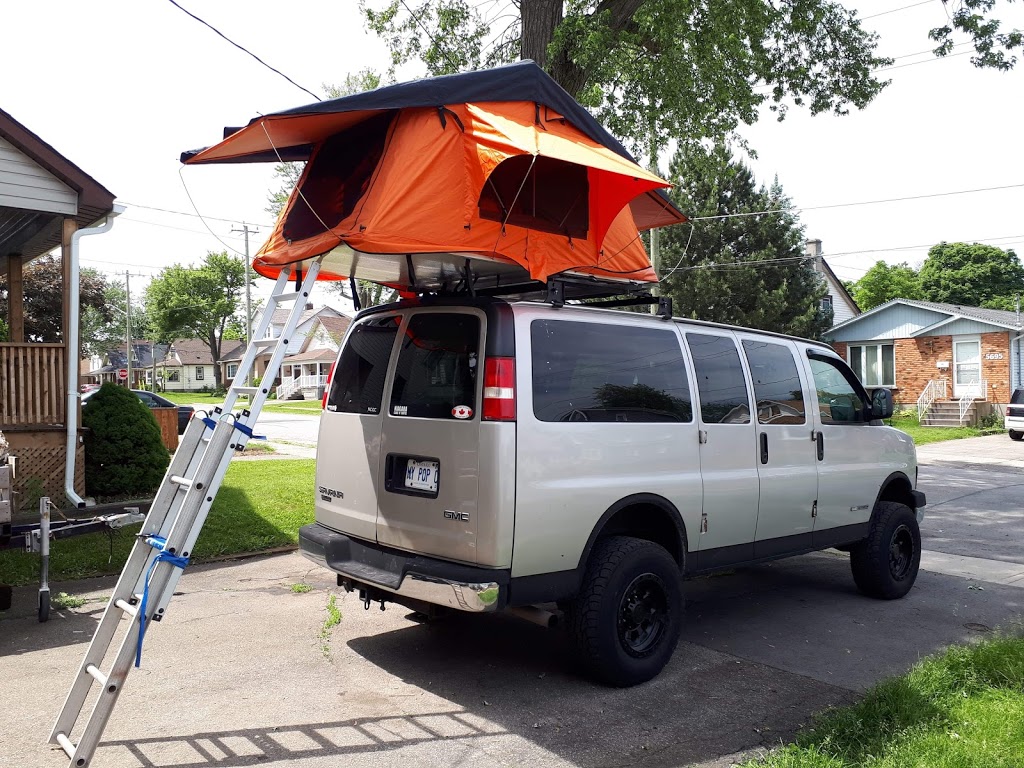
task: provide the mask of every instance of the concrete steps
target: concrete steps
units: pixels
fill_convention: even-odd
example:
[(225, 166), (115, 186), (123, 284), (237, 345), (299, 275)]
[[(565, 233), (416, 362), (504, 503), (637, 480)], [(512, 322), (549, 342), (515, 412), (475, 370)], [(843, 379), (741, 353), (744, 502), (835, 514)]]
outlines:
[(959, 402), (955, 400), (936, 400), (931, 405), (921, 421), (921, 426), (951, 427), (966, 426), (974, 426), (977, 422), (977, 402), (971, 402), (962, 422), (959, 417)]

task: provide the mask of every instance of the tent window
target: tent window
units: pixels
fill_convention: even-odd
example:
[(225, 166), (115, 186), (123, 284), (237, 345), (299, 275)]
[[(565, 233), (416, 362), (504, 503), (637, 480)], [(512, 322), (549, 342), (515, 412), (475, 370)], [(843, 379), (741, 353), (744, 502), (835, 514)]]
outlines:
[(580, 239), (587, 238), (589, 219), (588, 195), (589, 189), (587, 168), (560, 160), (539, 156), (531, 169), (532, 156), (522, 155), (507, 159), (496, 167), (485, 184), (479, 200), (480, 218), (552, 233), (561, 234)]
[(383, 153), (389, 125), (395, 112), (386, 112), (357, 124), (327, 139), (311, 161), (311, 166), (301, 182), (301, 196), (297, 198), (288, 213), (283, 230), (284, 237), (290, 241), (300, 240), (323, 233), (325, 225), (333, 228), (354, 211), (356, 205), (366, 192)]

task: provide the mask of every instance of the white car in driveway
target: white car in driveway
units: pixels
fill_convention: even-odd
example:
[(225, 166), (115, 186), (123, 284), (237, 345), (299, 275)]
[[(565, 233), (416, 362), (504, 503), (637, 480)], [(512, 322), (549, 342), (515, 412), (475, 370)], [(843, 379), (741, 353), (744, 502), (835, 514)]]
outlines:
[(1009, 436), (1012, 440), (1019, 441), (1024, 439), (1024, 389), (1015, 389), (1012, 395), (1010, 403), (1007, 408), (1004, 420), (1004, 426), (1008, 431)]

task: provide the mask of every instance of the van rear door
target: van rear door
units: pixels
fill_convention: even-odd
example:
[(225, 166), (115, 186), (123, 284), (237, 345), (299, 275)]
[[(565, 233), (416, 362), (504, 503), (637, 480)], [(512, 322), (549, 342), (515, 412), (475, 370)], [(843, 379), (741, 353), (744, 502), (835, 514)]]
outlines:
[(454, 306), (407, 310), (401, 327), (388, 391), (385, 395), (379, 456), (379, 500), (376, 536), (378, 543), (414, 552), (471, 563), (478, 562), (477, 544), (479, 455), (485, 324), (485, 313), (478, 308)]
[(402, 317), (397, 312), (373, 316), (355, 323), (347, 335), (333, 375), (331, 387), (320, 424), (317, 453), (315, 514), (317, 522), (335, 530), (369, 541), (376, 538), (377, 496), (384, 391)]

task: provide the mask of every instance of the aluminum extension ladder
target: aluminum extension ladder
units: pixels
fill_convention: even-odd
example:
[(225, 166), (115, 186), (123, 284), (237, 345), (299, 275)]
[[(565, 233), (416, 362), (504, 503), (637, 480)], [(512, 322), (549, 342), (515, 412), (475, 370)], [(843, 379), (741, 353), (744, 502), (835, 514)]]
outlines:
[[(259, 387), (230, 386), (224, 404), (207, 417), (191, 419), (158, 490), (148, 514), (49, 737), (49, 742), (58, 744), (70, 758), (70, 768), (88, 767), (133, 664), (139, 666), (144, 632), (163, 617), (235, 450), (244, 448), (275, 379), (320, 268), (319, 260), (311, 263), (304, 276), (298, 269), (295, 291), (287, 291), (292, 268), (282, 270), (233, 381), (245, 382), (259, 353), (272, 349), (270, 362)], [(287, 301), (294, 302), (281, 336), (265, 338), (276, 308)], [(91, 711), (76, 744), (71, 733), (85, 708), (94, 682), (100, 686)], [(114, 645), (119, 628), (125, 630), (110, 668), (102, 672), (103, 663)], [(251, 396), (248, 406), (235, 415), (232, 410), (239, 393)]]

